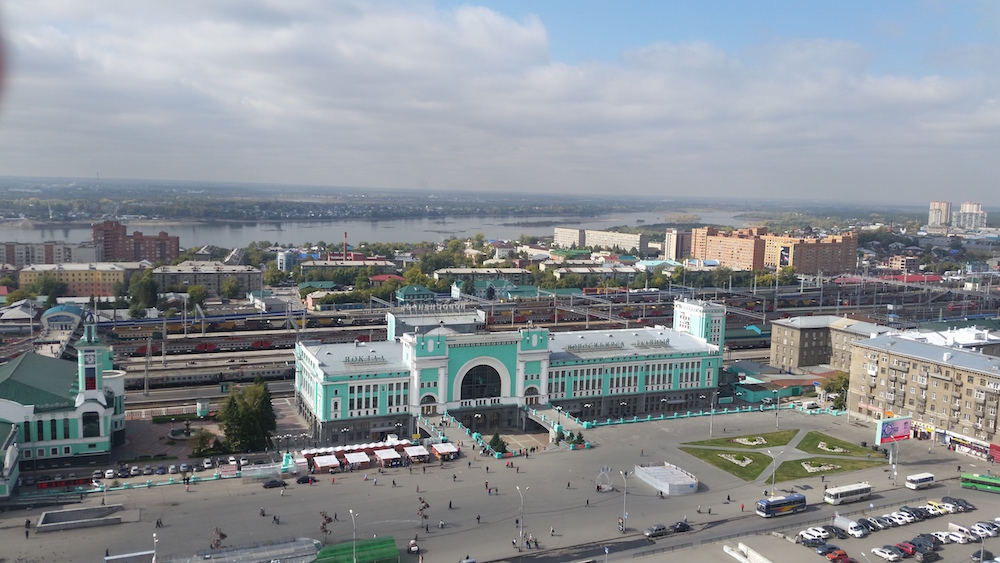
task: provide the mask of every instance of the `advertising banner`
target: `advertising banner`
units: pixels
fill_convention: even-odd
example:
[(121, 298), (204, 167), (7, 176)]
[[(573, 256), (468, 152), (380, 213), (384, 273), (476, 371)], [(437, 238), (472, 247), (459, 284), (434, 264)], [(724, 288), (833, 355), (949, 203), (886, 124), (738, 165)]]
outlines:
[(887, 418), (878, 421), (876, 429), (876, 444), (882, 444), (896, 442), (910, 439), (911, 433), (912, 417), (905, 417)]

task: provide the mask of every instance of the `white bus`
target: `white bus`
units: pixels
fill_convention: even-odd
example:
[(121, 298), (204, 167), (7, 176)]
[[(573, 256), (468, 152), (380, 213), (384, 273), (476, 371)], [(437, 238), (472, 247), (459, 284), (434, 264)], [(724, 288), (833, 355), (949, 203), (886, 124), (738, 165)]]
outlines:
[(934, 481), (934, 475), (931, 473), (921, 473), (907, 476), (905, 486), (908, 488), (916, 490), (927, 488), (933, 485)]
[(824, 498), (824, 502), (834, 505), (865, 500), (869, 498), (872, 492), (872, 487), (868, 481), (856, 484), (838, 487), (830, 488), (825, 491)]

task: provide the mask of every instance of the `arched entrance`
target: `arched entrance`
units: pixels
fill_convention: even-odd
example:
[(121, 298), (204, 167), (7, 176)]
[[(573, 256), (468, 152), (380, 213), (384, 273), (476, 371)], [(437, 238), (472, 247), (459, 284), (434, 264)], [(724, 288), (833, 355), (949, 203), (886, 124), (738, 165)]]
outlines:
[(539, 393), (537, 388), (533, 386), (529, 386), (525, 391), (525, 405), (535, 405), (539, 404)]
[(501, 379), (497, 370), (492, 366), (480, 364), (469, 370), (462, 379), (460, 396), (461, 400), (471, 400), (485, 398), (501, 397), (502, 389)]
[(421, 414), (426, 415), (432, 415), (437, 414), (437, 400), (435, 396), (430, 394), (422, 397), (420, 403)]

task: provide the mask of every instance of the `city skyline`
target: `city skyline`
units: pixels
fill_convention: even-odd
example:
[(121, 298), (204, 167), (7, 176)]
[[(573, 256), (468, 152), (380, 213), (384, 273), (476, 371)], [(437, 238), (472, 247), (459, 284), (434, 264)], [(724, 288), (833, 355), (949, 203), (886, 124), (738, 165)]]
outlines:
[(127, 178), (471, 191), (686, 196), (915, 203), (944, 199), (1000, 205), (994, 189), (1000, 120), (996, 71), (1000, 7), (986, 3), (851, 3), (832, 5), (774, 1), (751, 5), (734, 2), (685, 3), (509, 2), (246, 2), (233, 4), (96, 2), (86, 5), (56, 1), (6, 3), (1, 22), (6, 41), (7, 73), (0, 111), (0, 175)]

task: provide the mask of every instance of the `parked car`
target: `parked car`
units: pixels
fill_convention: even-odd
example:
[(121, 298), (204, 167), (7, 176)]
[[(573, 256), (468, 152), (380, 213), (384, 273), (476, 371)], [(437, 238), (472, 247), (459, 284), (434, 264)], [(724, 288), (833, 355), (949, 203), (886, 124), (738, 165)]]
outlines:
[(189, 465), (186, 463), (181, 463), (179, 467), (179, 471), (182, 473), (186, 473), (191, 470), (190, 469)]
[(816, 547), (815, 550), (817, 554), (826, 556), (826, 554), (840, 549), (839, 546), (827, 543), (825, 543)]
[(871, 519), (862, 517), (864, 518), (858, 518), (857, 522), (861, 526), (866, 529), (870, 532), (874, 532), (882, 529), (874, 523)]
[(277, 479), (271, 479), (263, 483), (263, 488), (267, 489), (276, 488), (282, 488), (287, 486), (287, 483), (285, 481)]
[(840, 528), (831, 524), (822, 526), (826, 531), (840, 539), (846, 539), (848, 536), (847, 532)]
[(106, 469), (104, 473), (104, 477), (107, 479), (112, 479), (116, 477), (116, 473), (114, 469)]
[(104, 476), (104, 472), (101, 470), (94, 470), (92, 474), (92, 479), (95, 480), (101, 480)]
[(168, 473), (173, 474), (177, 474), (178, 472), (178, 468), (176, 464), (171, 464), (168, 469)]
[(912, 543), (906, 542), (902, 542), (895, 544), (895, 547), (905, 554), (904, 556), (912, 556), (916, 552), (916, 548)]
[(882, 546), (882, 548), (893, 553), (897, 554), (901, 559), (907, 557), (909, 554), (904, 551), (896, 546), (887, 544), (887, 545)]
[[(314, 476), (310, 475), (302, 475), (297, 478), (296, 481), (297, 484), (310, 484), (319, 481)], [(666, 528), (664, 525), (664, 529)]]
[[(651, 526), (644, 531), (644, 535), (651, 538), (665, 535), (670, 532), (666, 525), (662, 524), (656, 524)], [(301, 482), (302, 478), (300, 476), (299, 481)]]
[(156, 469), (155, 470), (155, 474), (158, 475), (162, 475), (166, 474), (167, 470), (165, 466), (163, 465), (158, 465)]
[(228, 460), (228, 464), (231, 465), (237, 465), (237, 460), (235, 456), (229, 456)]
[(827, 539), (830, 537), (830, 533), (822, 527), (818, 526), (813, 527), (807, 528), (806, 532), (807, 531), (823, 539)]
[(965, 534), (954, 532), (947, 532), (947, 536), (951, 541), (953, 543), (963, 544), (970, 543), (973, 539)]
[(954, 541), (950, 536), (950, 532), (941, 531), (936, 532), (932, 532), (931, 535), (932, 535), (944, 544), (953, 543)]
[(895, 561), (899, 561), (901, 557), (895, 553), (887, 550), (883, 548), (875, 547), (877, 548), (872, 548), (871, 552), (876, 555), (886, 560), (891, 562)]
[(984, 562), (992, 560), (995, 556), (988, 550), (977, 550), (971, 554), (971, 559), (976, 562)]
[(243, 467), (249, 465), (250, 463), (247, 457), (243, 455), (240, 459), (240, 467)]
[(841, 549), (838, 549), (831, 552), (827, 553), (825, 557), (830, 561), (839, 563), (849, 558), (845, 551)]
[(817, 537), (811, 537), (807, 538), (800, 535), (799, 539), (799, 543), (806, 547), (813, 548), (826, 544), (825, 540)]
[(213, 467), (213, 460), (210, 458), (205, 458), (202, 464), (204, 468), (209, 469)]

